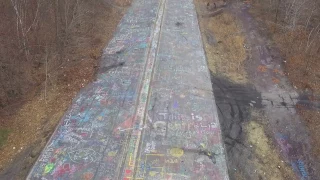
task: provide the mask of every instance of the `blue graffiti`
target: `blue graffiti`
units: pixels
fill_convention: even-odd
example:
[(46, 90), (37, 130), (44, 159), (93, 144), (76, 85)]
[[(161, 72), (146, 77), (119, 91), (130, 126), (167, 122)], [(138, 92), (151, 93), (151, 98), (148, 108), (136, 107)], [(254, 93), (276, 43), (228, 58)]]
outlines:
[(284, 139), (288, 139), (288, 136), (280, 133), (276, 133), (276, 137), (279, 138)]
[(303, 179), (303, 180), (307, 178), (308, 176), (308, 174), (305, 168), (305, 165), (302, 160), (298, 160), (297, 162), (299, 171), (301, 175), (301, 179)]

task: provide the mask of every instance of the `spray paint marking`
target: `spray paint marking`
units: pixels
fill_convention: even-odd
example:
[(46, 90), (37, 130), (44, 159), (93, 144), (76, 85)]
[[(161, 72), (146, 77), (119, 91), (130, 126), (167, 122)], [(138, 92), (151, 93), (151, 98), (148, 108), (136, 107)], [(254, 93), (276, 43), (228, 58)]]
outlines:
[[(149, 89), (154, 67), (158, 45), (161, 27), (161, 25), (165, 4), (165, 0), (162, 0), (161, 3), (159, 10), (158, 17), (155, 25), (151, 46), (149, 50), (149, 51), (145, 73), (143, 80), (143, 83), (139, 99), (138, 109), (134, 121), (139, 124), (139, 126), (142, 127), (144, 122), (148, 96), (149, 96)], [(134, 171), (135, 165), (135, 164), (131, 162), (136, 162), (136, 158), (138, 153), (139, 145), (141, 137), (141, 131), (139, 130), (133, 130), (132, 135), (130, 139), (129, 144), (134, 144), (134, 149), (130, 149), (134, 151), (129, 151), (130, 155), (129, 156), (129, 161), (125, 166), (124, 170), (130, 170)], [(125, 176), (124, 179), (131, 179), (132, 177)]]

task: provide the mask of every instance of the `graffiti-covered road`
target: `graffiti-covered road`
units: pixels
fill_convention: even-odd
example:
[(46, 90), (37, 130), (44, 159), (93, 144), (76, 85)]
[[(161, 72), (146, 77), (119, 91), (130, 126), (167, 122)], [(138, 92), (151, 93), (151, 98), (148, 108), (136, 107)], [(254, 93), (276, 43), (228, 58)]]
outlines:
[(186, 179), (195, 180), (199, 179), (222, 180), (228, 179), (227, 170), (219, 123), (203, 47), (196, 13), (192, 0), (136, 0), (118, 26), (117, 32), (105, 50), (101, 61), (101, 65), (96, 81), (90, 84), (79, 93), (66, 113), (29, 174), (28, 179), (57, 179), (61, 180), (80, 179), (126, 180), (135, 179), (170, 179), (178, 180)]

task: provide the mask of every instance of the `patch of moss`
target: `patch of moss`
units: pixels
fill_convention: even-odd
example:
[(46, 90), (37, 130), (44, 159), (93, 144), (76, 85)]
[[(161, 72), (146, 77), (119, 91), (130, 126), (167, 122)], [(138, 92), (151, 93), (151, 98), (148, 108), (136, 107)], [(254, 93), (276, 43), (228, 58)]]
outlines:
[(1, 147), (5, 144), (8, 137), (10, 131), (7, 129), (0, 128), (0, 147)]

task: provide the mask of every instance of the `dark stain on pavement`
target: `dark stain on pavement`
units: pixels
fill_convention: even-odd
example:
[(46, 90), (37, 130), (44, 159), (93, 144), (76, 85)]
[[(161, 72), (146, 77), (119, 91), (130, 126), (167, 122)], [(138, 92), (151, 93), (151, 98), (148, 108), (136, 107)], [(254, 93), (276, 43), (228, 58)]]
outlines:
[(184, 24), (181, 22), (177, 22), (174, 24), (178, 27), (182, 26)]
[(220, 123), (223, 134), (224, 141), (228, 155), (228, 157), (233, 157), (233, 151), (236, 144), (242, 144), (241, 138), (243, 138), (242, 133), (242, 124), (250, 119), (250, 113), (249, 111), (250, 107), (262, 108), (262, 102), (261, 93), (256, 90), (253, 86), (249, 85), (235, 84), (237, 83), (230, 82), (227, 78), (219, 76), (213, 75), (211, 72), (211, 76), (212, 86), (217, 106), (219, 118)]

